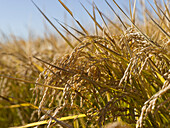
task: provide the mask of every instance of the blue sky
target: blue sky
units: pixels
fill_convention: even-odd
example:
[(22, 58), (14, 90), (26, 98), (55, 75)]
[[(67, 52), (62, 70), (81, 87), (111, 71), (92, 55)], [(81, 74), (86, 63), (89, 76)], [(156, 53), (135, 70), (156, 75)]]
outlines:
[[(8, 35), (8, 34), (12, 33), (18, 36), (25, 37), (27, 37), (29, 29), (33, 31), (35, 35), (40, 35), (42, 34), (39, 34), (44, 32), (44, 19), (40, 13), (32, 3), (31, 0), (0, 0), (0, 31), (3, 32)], [(70, 24), (71, 26), (72, 22), (72, 18), (68, 15), (66, 11), (57, 0), (34, 0), (34, 2), (38, 5), (40, 9), (42, 9), (45, 13), (53, 22), (53, 23), (57, 25), (57, 24), (53, 18), (54, 17), (62, 21), (64, 21)], [(81, 21), (82, 24), (84, 24), (88, 25), (89, 19), (88, 15), (86, 13), (80, 4), (80, 1), (82, 2), (84, 6), (88, 8), (91, 12), (92, 8), (86, 0), (66, 0), (62, 0), (70, 9), (74, 14), (77, 19)], [(104, 0), (94, 0), (99, 7), (100, 8), (105, 12), (107, 13), (106, 8), (108, 8), (105, 3)], [(53, 28), (46, 22), (48, 27), (53, 32)], [(123, 0), (118, 0), (120, 4)]]
[[(0, 31), (1, 31), (8, 35), (8, 34), (12, 33), (18, 36), (25, 37), (29, 36), (28, 35), (28, 31), (31, 30), (33, 31), (35, 35), (42, 35), (44, 32), (44, 23), (45, 21), (49, 30), (54, 31), (54, 29), (47, 23), (43, 17), (30, 0), (0, 0)], [(59, 27), (53, 18), (54, 17), (71, 25), (73, 24), (73, 21), (71, 17), (57, 0), (33, 0), (39, 7), (51, 20), (57, 27)], [(91, 21), (87, 14), (80, 4), (80, 2), (91, 12), (92, 12), (92, 8), (87, 1), (87, 0), (62, 0), (69, 8), (73, 13), (77, 20), (78, 19), (83, 24), (88, 25)], [(113, 15), (109, 8), (104, 1), (105, 0), (94, 0), (94, 1), (101, 10), (108, 16)], [(118, 4), (120, 5), (129, 7), (128, 2), (130, 0), (117, 0)], [(112, 5), (114, 5), (113, 3), (112, 1)], [(107, 0), (110, 1), (112, 0)]]

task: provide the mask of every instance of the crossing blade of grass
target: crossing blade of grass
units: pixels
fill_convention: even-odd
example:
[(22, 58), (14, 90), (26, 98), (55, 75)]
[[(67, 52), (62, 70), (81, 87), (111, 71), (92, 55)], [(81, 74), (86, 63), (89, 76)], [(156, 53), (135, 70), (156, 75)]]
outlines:
[(81, 2), (82, 7), (83, 7), (90, 17), (101, 30), (102, 31), (104, 31), (102, 27), (100, 25), (96, 20), (96, 19), (93, 18), (93, 17), (85, 7)]
[(67, 6), (60, 0), (58, 0), (61, 4), (68, 12), (70, 14), (80, 27), (86, 34), (87, 35), (89, 35), (87, 30), (82, 26), (78, 20), (76, 20), (74, 16), (73, 15), (73, 14)]
[(64, 90), (64, 88), (60, 87), (56, 87), (52, 86), (39, 83), (34, 82), (27, 80), (22, 79), (13, 77), (11, 76), (1, 75), (0, 73), (0, 77), (6, 78), (18, 81), (31, 84), (35, 84), (40, 86), (47, 87), (58, 90)]
[(110, 36), (111, 36), (111, 33), (109, 29), (107, 24), (104, 19), (101, 12), (96, 5), (95, 3), (95, 8), (96, 8), (103, 22), (107, 29)]
[(40, 66), (33, 62), (32, 63), (41, 73), (44, 69), (44, 68)]
[(164, 5), (166, 9), (168, 15), (170, 18), (170, 10), (167, 5), (169, 5), (170, 4), (168, 0), (166, 5), (165, 0), (163, 0)]
[(147, 0), (147, 1), (151, 7), (161, 20), (162, 20), (162, 17), (160, 15), (155, 9), (149, 1), (150, 0)]
[[(154, 8), (151, 3), (147, 0), (149, 4), (152, 8), (156, 14), (157, 14), (160, 19), (164, 24), (166, 27), (166, 28), (170, 30), (166, 23), (165, 23), (163, 18), (161, 16)], [(164, 13), (159, 7), (155, 1), (155, 3), (156, 7), (162, 12), (165, 18), (167, 18), (168, 21), (170, 21), (166, 15)], [(146, 12), (147, 12), (147, 11), (146, 10)], [(149, 17), (150, 17), (150, 16), (149, 15)]]
[[(13, 108), (26, 107), (31, 107), (38, 110), (39, 108), (39, 107), (34, 105), (34, 104), (29, 103), (17, 98), (9, 97), (5, 97), (1, 95), (0, 94), (0, 99), (1, 97), (4, 101), (5, 100), (11, 104), (10, 106), (3, 106), (1, 107), (0, 105), (0, 108)], [(15, 103), (18, 102), (22, 102), (24, 103), (17, 104)], [(47, 108), (42, 108), (45, 110), (50, 110)]]
[[(40, 121), (28, 124), (22, 126), (14, 127), (9, 127), (12, 128), (25, 128), (32, 127), (40, 125), (48, 124), (49, 120), (43, 120), (45, 121)], [(82, 118), (87, 116), (84, 114), (78, 114), (80, 115), (76, 115), (64, 117), (59, 118), (56, 120), (62, 121), (68, 120), (72, 120), (76, 118)], [(52, 120), (53, 124), (55, 121), (55, 120)]]
[(131, 4), (132, 6), (131, 1), (132, 0), (129, 0), (129, 4), (130, 14), (131, 20), (132, 18), (132, 11)]
[(52, 115), (42, 109), (39, 108), (41, 112), (42, 111), (44, 113), (46, 113), (44, 114), (50, 117), (50, 119), (51, 119), (55, 121), (55, 123), (60, 124), (62, 127), (67, 128), (73, 128), (73, 126), (69, 124), (55, 118), (56, 117), (50, 116)]
[(77, 29), (76, 29), (69, 25), (65, 23), (58, 20), (58, 19), (54, 19), (61, 23), (73, 30), (82, 36), (86, 36), (86, 35)]
[(34, 0), (31, 0), (32, 2), (35, 6), (40, 12), (44, 17), (53, 27), (59, 34), (67, 43), (73, 50), (74, 47), (68, 39), (61, 33), (49, 19), (41, 10), (33, 1)]
[(170, 36), (158, 23), (151, 17), (149, 13), (145, 12), (147, 13), (149, 17), (154, 23), (166, 36), (170, 38)]
[[(95, 7), (95, 4), (93, 0), (93, 16), (96, 21)], [(94, 21), (95, 27), (95, 35), (99, 36), (98, 35), (98, 31), (96, 23)]]
[(136, 0), (134, 1), (133, 10), (132, 21), (135, 25), (135, 18), (136, 6)]
[(107, 4), (111, 9), (119, 20), (125, 29), (127, 29), (126, 25), (124, 23), (121, 19), (117, 14), (110, 4), (109, 4), (107, 0), (104, 1), (107, 3)]
[[(105, 14), (100, 11), (94, 2), (93, 3), (93, 7), (94, 7), (96, 8), (93, 8), (97, 10), (105, 25), (108, 30), (109, 30), (107, 26), (108, 26), (105, 21), (104, 18), (105, 18), (115, 27), (120, 31), (123, 33), (123, 30), (114, 23), (113, 22), (112, 20), (108, 18)], [(92, 4), (89, 0), (88, 3), (92, 5)], [(110, 34), (110, 33), (109, 32), (109, 34)]]
[(59, 25), (61, 26), (72, 36), (80, 43), (82, 43), (80, 39), (78, 38), (73, 34), (63, 25), (56, 19), (54, 18)]
[(123, 30), (118, 26), (117, 25), (116, 23), (115, 23), (103, 13), (101, 12), (103, 16), (104, 17), (116, 28), (122, 33), (123, 33)]
[(112, 41), (114, 44), (115, 46), (116, 44), (114, 40), (114, 39), (111, 38), (108, 34), (101, 26), (93, 17), (89, 12), (84, 6), (81, 2), (82, 7), (83, 7), (90, 17), (96, 24), (100, 29), (102, 31), (103, 31), (106, 36), (107, 38), (108, 36), (108, 39)]
[[(167, 16), (157, 4), (156, 5), (158, 9), (159, 9), (166, 19), (170, 22), (170, 20)], [(169, 12), (169, 10), (170, 9), (166, 8), (165, 12)]]
[(73, 18), (73, 14), (67, 6), (60, 0), (58, 0), (61, 4), (68, 12)]
[[(129, 3), (130, 15), (132, 22), (135, 23), (135, 16), (136, 4), (136, 0), (134, 1), (133, 8), (133, 15), (132, 12), (131, 4), (132, 6), (131, 0), (129, 0)], [(133, 25), (134, 24), (130, 25), (133, 26)]]
[(42, 62), (55, 68), (59, 70), (61, 70), (65, 72), (72, 73), (74, 72), (68, 71), (65, 69), (61, 68), (57, 66), (47, 62), (34, 56), (33, 55), (34, 58)]
[(94, 43), (96, 44), (103, 48), (107, 51), (119, 57), (123, 58), (122, 55), (121, 55), (118, 53), (110, 49), (99, 43)]
[(18, 104), (7, 106), (3, 106), (1, 107), (0, 105), (0, 108), (14, 108), (27, 107), (33, 107), (34, 109), (38, 109), (38, 107), (32, 104), (28, 103), (20, 103), (22, 104)]

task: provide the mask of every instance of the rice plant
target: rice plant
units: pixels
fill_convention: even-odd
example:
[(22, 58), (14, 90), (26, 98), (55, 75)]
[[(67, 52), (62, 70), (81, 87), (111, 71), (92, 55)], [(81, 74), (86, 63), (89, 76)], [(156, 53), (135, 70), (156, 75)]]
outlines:
[[(169, 1), (155, 1), (155, 7), (148, 1), (155, 14), (150, 13), (142, 0), (140, 1), (143, 8), (142, 12), (138, 12), (136, 8), (136, 0), (133, 2), (129, 1), (130, 9), (130, 15), (122, 9), (115, 0), (110, 1), (104, 0), (110, 9), (111, 13), (116, 16), (119, 21), (115, 23), (104, 14), (97, 6), (94, 2), (90, 3), (93, 8), (93, 13), (89, 12), (83, 4), (82, 7), (94, 22), (95, 34), (91, 35), (87, 27), (82, 25), (74, 16), (73, 12), (60, 0), (58, 0), (73, 18), (81, 30), (74, 28), (55, 19), (53, 19), (57, 22), (73, 37), (75, 41), (71, 43), (66, 36), (59, 31), (45, 13), (32, 1), (35, 6), (42, 15), (54, 28), (65, 41), (69, 50), (65, 51), (65, 49), (56, 45), (57, 42), (55, 36), (45, 37), (42, 44), (42, 39), (26, 42), (23, 40), (19, 40), (14, 39), (13, 43), (0, 44), (1, 51), (0, 70), (1, 90), (2, 109), (5, 110), (15, 111), (10, 114), (6, 111), (2, 112), (18, 119), (10, 126), (34, 127), (32, 126), (43, 127), (73, 127), (77, 128), (82, 127), (106, 127), (143, 128), (141, 127), (165, 128), (170, 126), (169, 119), (169, 110), (170, 68), (170, 28), (169, 30), (170, 20)], [(121, 12), (126, 17), (125, 21), (114, 9), (111, 4), (112, 2)], [(96, 20), (96, 15), (99, 15), (105, 27)], [(143, 24), (136, 17), (142, 13)], [(13, 109), (12, 105), (17, 105), (15, 110)], [(6, 102), (8, 102), (8, 107), (6, 108)], [(25, 93), (30, 94), (21, 94), (20, 92)], [(29, 108), (23, 108), (24, 105)], [(24, 115), (29, 116), (26, 119)], [(31, 92), (26, 90), (33, 90)]]

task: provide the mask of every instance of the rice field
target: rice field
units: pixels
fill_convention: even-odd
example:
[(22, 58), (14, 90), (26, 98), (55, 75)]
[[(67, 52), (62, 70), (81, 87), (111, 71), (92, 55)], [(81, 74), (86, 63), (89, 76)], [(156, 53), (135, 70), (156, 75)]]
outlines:
[[(113, 0), (112, 3), (120, 10), (122, 14), (118, 14), (107, 0), (104, 0), (110, 9), (110, 13), (116, 16), (116, 20), (111, 19), (104, 14), (97, 6), (94, 2), (90, 4), (93, 8), (93, 12), (89, 12), (83, 4), (82, 6), (91, 19), (94, 25), (94, 33), (90, 34), (90, 29), (75, 18), (72, 11), (60, 0), (59, 1), (61, 4), (73, 18), (79, 29), (56, 20), (69, 35), (65, 35), (57, 28), (43, 11), (32, 1), (35, 7), (45, 19), (49, 22), (63, 39), (59, 39), (53, 34), (44, 34), (44, 37), (26, 40), (12, 36), (7, 39), (5, 43), (0, 43), (0, 127), (22, 128), (33, 127), (45, 127), (49, 128), (52, 127), (56, 128), (60, 127), (69, 128), (136, 128), (166, 128), (170, 127), (169, 103), (170, 99), (170, 95), (169, 91), (170, 87), (170, 12), (169, 5), (170, 1), (155, 0), (154, 5), (147, 1), (150, 5), (146, 7), (143, 0), (139, 1), (144, 10), (137, 11), (136, 0), (133, 2), (129, 1), (130, 7), (128, 12), (124, 10)], [(99, 15), (103, 23), (97, 21), (96, 15)]]

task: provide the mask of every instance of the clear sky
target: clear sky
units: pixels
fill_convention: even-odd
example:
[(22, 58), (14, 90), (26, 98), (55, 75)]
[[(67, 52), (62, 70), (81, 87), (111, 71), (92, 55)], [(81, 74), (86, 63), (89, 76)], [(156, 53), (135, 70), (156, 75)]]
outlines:
[[(8, 34), (12, 33), (18, 36), (22, 36), (27, 37), (28, 33), (28, 30), (32, 30), (35, 34), (39, 34), (44, 32), (44, 19), (40, 13), (36, 8), (31, 1), (31, 0), (0, 0), (0, 31), (6, 33), (4, 34)], [(53, 22), (56, 26), (57, 24), (53, 18), (54, 17), (71, 25), (72, 23), (71, 17), (57, 0), (32, 0), (39, 6), (40, 10), (41, 8)], [(93, 9), (92, 8), (87, 1), (87, 0), (62, 0), (70, 9), (74, 14), (77, 19), (81, 21), (82, 24), (88, 24), (89, 17), (88, 16), (80, 4), (80, 2), (91, 11)], [(105, 3), (104, 0), (94, 0), (94, 1), (102, 10), (106, 12), (106, 7), (108, 8)], [(54, 29), (46, 22), (50, 30)], [(120, 2), (126, 0), (118, 0), (120, 4)], [(90, 1), (92, 1), (93, 0), (88, 0)]]
[[(30, 0), (0, 0), (0, 31), (4, 32), (4, 33), (8, 34), (12, 33), (18, 36), (25, 37), (27, 37), (29, 29), (33, 31), (35, 35), (43, 35), (40, 33), (44, 33), (44, 23), (45, 21), (43, 17)], [(72, 21), (73, 21), (71, 17), (57, 0), (33, 0), (39, 7), (51, 20), (56, 26), (58, 26), (53, 17), (60, 20), (65, 22), (71, 25), (73, 24)], [(87, 14), (80, 4), (80, 1), (92, 14), (92, 9), (91, 5), (87, 2), (87, 0), (62, 0), (70, 9), (73, 13), (77, 20), (78, 19), (83, 24), (88, 25), (89, 22), (91, 22)], [(93, 0), (101, 10), (108, 16), (113, 15), (112, 13), (109, 9), (109, 8), (104, 1), (105, 0)], [(129, 7), (128, 2), (130, 0), (116, 0), (120, 5)], [(53, 31), (54, 29), (46, 22), (47, 25), (49, 29)], [(107, 0), (113, 5), (115, 4), (111, 3), (111, 0)]]

